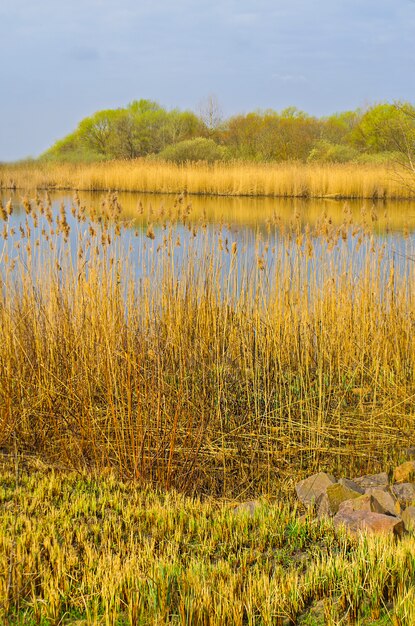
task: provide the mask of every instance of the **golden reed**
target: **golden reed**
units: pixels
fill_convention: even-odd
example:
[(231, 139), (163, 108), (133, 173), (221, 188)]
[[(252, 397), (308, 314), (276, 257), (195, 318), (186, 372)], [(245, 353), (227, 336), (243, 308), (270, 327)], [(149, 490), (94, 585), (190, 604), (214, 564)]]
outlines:
[(414, 176), (402, 167), (379, 165), (338, 164), (326, 165), (307, 165), (299, 163), (258, 164), (234, 162), (227, 164), (218, 163), (213, 165), (198, 163), (180, 165), (143, 159), (126, 161), (114, 161), (102, 163), (82, 164), (35, 162), (16, 164), (4, 164), (0, 166), (0, 188), (13, 189), (100, 190), (109, 190), (145, 192), (205, 194), (232, 196), (317, 197), (327, 197), (380, 199), (415, 198)]
[(414, 425), (415, 361), (415, 264), (410, 259), (410, 238), (397, 255), (371, 234), (371, 221), (356, 225), (346, 207), (340, 226), (324, 214), (314, 228), (303, 228), (299, 214), (291, 225), (270, 221), (266, 232), (257, 231), (249, 245), (224, 227), (212, 231), (203, 221), (191, 223), (191, 209), (184, 207), (179, 225), (162, 221), (127, 229), (117, 197), (111, 193), (98, 210), (89, 212), (76, 194), (72, 207), (53, 208), (49, 197), (24, 200), (18, 223), (11, 204), (2, 207), (0, 233), (0, 448), (30, 451), (54, 463), (76, 468), (111, 468), (126, 477), (184, 490), (223, 495), (274, 493), (283, 482), (321, 467), (339, 472), (346, 461), (349, 474), (382, 468), (398, 459), (401, 448), (412, 443)]

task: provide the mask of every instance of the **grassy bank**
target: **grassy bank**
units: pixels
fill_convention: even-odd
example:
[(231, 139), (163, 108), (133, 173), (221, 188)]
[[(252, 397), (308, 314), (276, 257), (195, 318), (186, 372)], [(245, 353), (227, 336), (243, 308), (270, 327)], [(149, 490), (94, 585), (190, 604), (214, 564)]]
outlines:
[(332, 521), (300, 520), (295, 508), (265, 501), (252, 518), (243, 513), (235, 514), (231, 503), (187, 499), (173, 492), (164, 494), (106, 477), (55, 472), (32, 462), (24, 464), (16, 456), (16, 465), (3, 463), (0, 472), (0, 623), (10, 626), (67, 624), (116, 626), (180, 624), (211, 626), (280, 626), (294, 624), (309, 626), (344, 624), (410, 626), (415, 620), (415, 578), (414, 537), (410, 534), (397, 544), (394, 540), (382, 538), (352, 539), (333, 529)]
[(0, 187), (29, 189), (123, 190), (144, 192), (179, 193), (186, 191), (191, 194), (236, 195), (247, 196), (262, 195), (280, 197), (305, 197), (382, 198), (415, 198), (413, 177), (404, 170), (395, 167), (354, 164), (330, 165), (305, 165), (300, 163), (264, 164), (247, 164), (239, 163), (207, 165), (201, 164), (176, 165), (168, 163), (139, 159), (131, 161), (116, 161), (92, 164), (79, 164), (38, 162), (17, 164), (4, 164), (0, 166)]
[(12, 204), (2, 207), (0, 321), (0, 447), (36, 455), (59, 467), (109, 469), (124, 477), (169, 488), (228, 497), (280, 493), (282, 485), (318, 468), (341, 473), (346, 463), (349, 475), (385, 468), (398, 460), (402, 448), (413, 443), (415, 378), (413, 319), (415, 314), (415, 266), (402, 248), (398, 256), (373, 239), (370, 223), (354, 224), (346, 208), (342, 225), (334, 226), (324, 214), (314, 230), (303, 230), (299, 221), (288, 225), (270, 221), (266, 233), (258, 232), (249, 255), (246, 245), (225, 229), (210, 232), (204, 223), (190, 224), (183, 203), (181, 224), (172, 225), (162, 222), (127, 232), (116, 196), (109, 196), (98, 212), (90, 212), (75, 198), (71, 211), (53, 212), (48, 198), (25, 202), (24, 216), (13, 226)]

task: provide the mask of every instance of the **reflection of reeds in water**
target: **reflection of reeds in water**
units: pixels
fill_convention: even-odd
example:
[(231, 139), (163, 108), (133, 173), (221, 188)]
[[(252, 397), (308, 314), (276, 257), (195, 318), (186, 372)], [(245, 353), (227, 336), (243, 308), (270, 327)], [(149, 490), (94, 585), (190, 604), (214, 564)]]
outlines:
[[(369, 225), (354, 225), (347, 210), (339, 227), (324, 214), (316, 227), (303, 229), (297, 216), (290, 225), (270, 220), (267, 233), (257, 233), (252, 258), (225, 228), (212, 235), (203, 222), (191, 225), (186, 216), (186, 199), (178, 201), (191, 237), (181, 239), (179, 229), (165, 221), (161, 230), (150, 224), (131, 238), (131, 249), (124, 245), (125, 226), (117, 196), (109, 195), (98, 209), (89, 213), (76, 195), (70, 215), (63, 207), (54, 215), (49, 198), (24, 201), (25, 212), (14, 234), (10, 222), (11, 206), (3, 208), (0, 320), (0, 445), (33, 452), (53, 462), (72, 467), (112, 467), (123, 476), (151, 481), (157, 484), (226, 495), (277, 490), (281, 481), (320, 468), (352, 472), (383, 467), (411, 440), (413, 430), (414, 362), (414, 266), (409, 260), (400, 269), (371, 236)], [(353, 254), (365, 249), (361, 264), (355, 266)]]
[(402, 168), (349, 164), (306, 165), (294, 162), (275, 164), (246, 164), (238, 162), (227, 164), (219, 163), (211, 166), (201, 163), (181, 165), (139, 159), (134, 161), (113, 161), (108, 163), (78, 164), (40, 162), (0, 165), (0, 187), (6, 188), (45, 189), (58, 189), (138, 191), (145, 192), (207, 194), (230, 196), (327, 197), (368, 198), (374, 199), (415, 197), (413, 176)]
[[(262, 228), (275, 223), (290, 225), (294, 220), (300, 220), (304, 228), (308, 225), (318, 231), (318, 225), (324, 215), (336, 226), (342, 225), (347, 217), (347, 221), (361, 224), (365, 223), (375, 232), (379, 234), (406, 230), (410, 232), (415, 230), (415, 207), (413, 203), (400, 201), (374, 202), (370, 200), (341, 201), (337, 200), (228, 197), (216, 197), (186, 196), (182, 194), (173, 200), (170, 196), (158, 194), (142, 194), (122, 193), (117, 195), (122, 206), (124, 218), (133, 220), (137, 224), (146, 225), (149, 221), (161, 224), (166, 221), (176, 223), (185, 219), (191, 223), (201, 223), (248, 228)], [(100, 193), (80, 192), (81, 202), (89, 207), (100, 206), (102, 197)], [(51, 194), (58, 200), (62, 199), (62, 193)]]

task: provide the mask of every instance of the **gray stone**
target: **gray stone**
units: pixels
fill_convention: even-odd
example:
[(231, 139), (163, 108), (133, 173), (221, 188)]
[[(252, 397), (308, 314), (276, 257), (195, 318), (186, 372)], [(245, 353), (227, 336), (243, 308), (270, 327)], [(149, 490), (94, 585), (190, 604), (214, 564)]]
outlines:
[(415, 507), (411, 506), (408, 506), (403, 512), (401, 516), (405, 526), (405, 528), (408, 532), (415, 529)]
[(339, 507), (339, 512), (348, 511), (367, 511), (385, 514), (385, 512), (383, 508), (380, 504), (372, 495), (368, 494), (364, 494), (350, 500), (343, 501)]
[(398, 483), (393, 485), (392, 485), (391, 489), (393, 494), (395, 495), (401, 506), (406, 506), (412, 504), (415, 500), (415, 483)]
[(330, 507), (329, 499), (327, 493), (325, 493), (321, 495), (317, 501), (317, 518), (331, 517), (333, 514)]
[(401, 536), (404, 530), (404, 525), (402, 520), (396, 517), (379, 513), (367, 511), (355, 511), (343, 510), (338, 512), (334, 518), (334, 523), (336, 527), (344, 526), (351, 533), (355, 534), (359, 532), (366, 532), (376, 534), (394, 534)]
[(360, 492), (338, 483), (330, 485), (327, 489), (327, 493), (330, 509), (333, 514), (337, 513), (340, 504), (344, 501), (359, 497), (361, 495)]
[(415, 460), (415, 446), (410, 446), (404, 450), (404, 454), (408, 460)]
[(371, 494), (373, 490), (380, 491), (387, 493), (390, 493), (391, 485), (386, 485), (388, 486), (378, 486), (366, 487), (365, 489), (365, 493), (367, 493)]
[(365, 493), (374, 497), (382, 507), (385, 514), (395, 515), (399, 515), (401, 511), (401, 507), (399, 502), (395, 496), (391, 494), (388, 488), (384, 488), (368, 487)]
[(353, 479), (355, 483), (356, 483), (361, 487), (365, 489), (369, 487), (386, 487), (389, 485), (389, 481), (388, 474), (385, 472), (377, 474), (361, 476)]
[(316, 504), (318, 499), (325, 493), (328, 487), (336, 482), (333, 476), (324, 472), (320, 472), (301, 481), (295, 487), (298, 499), (306, 506)]
[(326, 599), (321, 599), (323, 600), (315, 601), (309, 610), (309, 617), (312, 621), (312, 623), (324, 624), (328, 622), (325, 620), (326, 612)]
[(338, 483), (355, 491), (363, 495), (365, 492), (365, 488), (359, 485), (354, 481), (351, 480), (347, 478), (339, 478)]

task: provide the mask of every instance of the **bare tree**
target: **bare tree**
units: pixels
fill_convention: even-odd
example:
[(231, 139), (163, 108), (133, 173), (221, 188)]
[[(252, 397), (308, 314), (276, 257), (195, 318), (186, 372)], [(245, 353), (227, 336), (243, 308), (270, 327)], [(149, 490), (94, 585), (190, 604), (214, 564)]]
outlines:
[(210, 131), (214, 131), (218, 129), (221, 125), (223, 121), (223, 113), (218, 99), (215, 94), (211, 93), (199, 103), (198, 110), (200, 117), (206, 126)]

